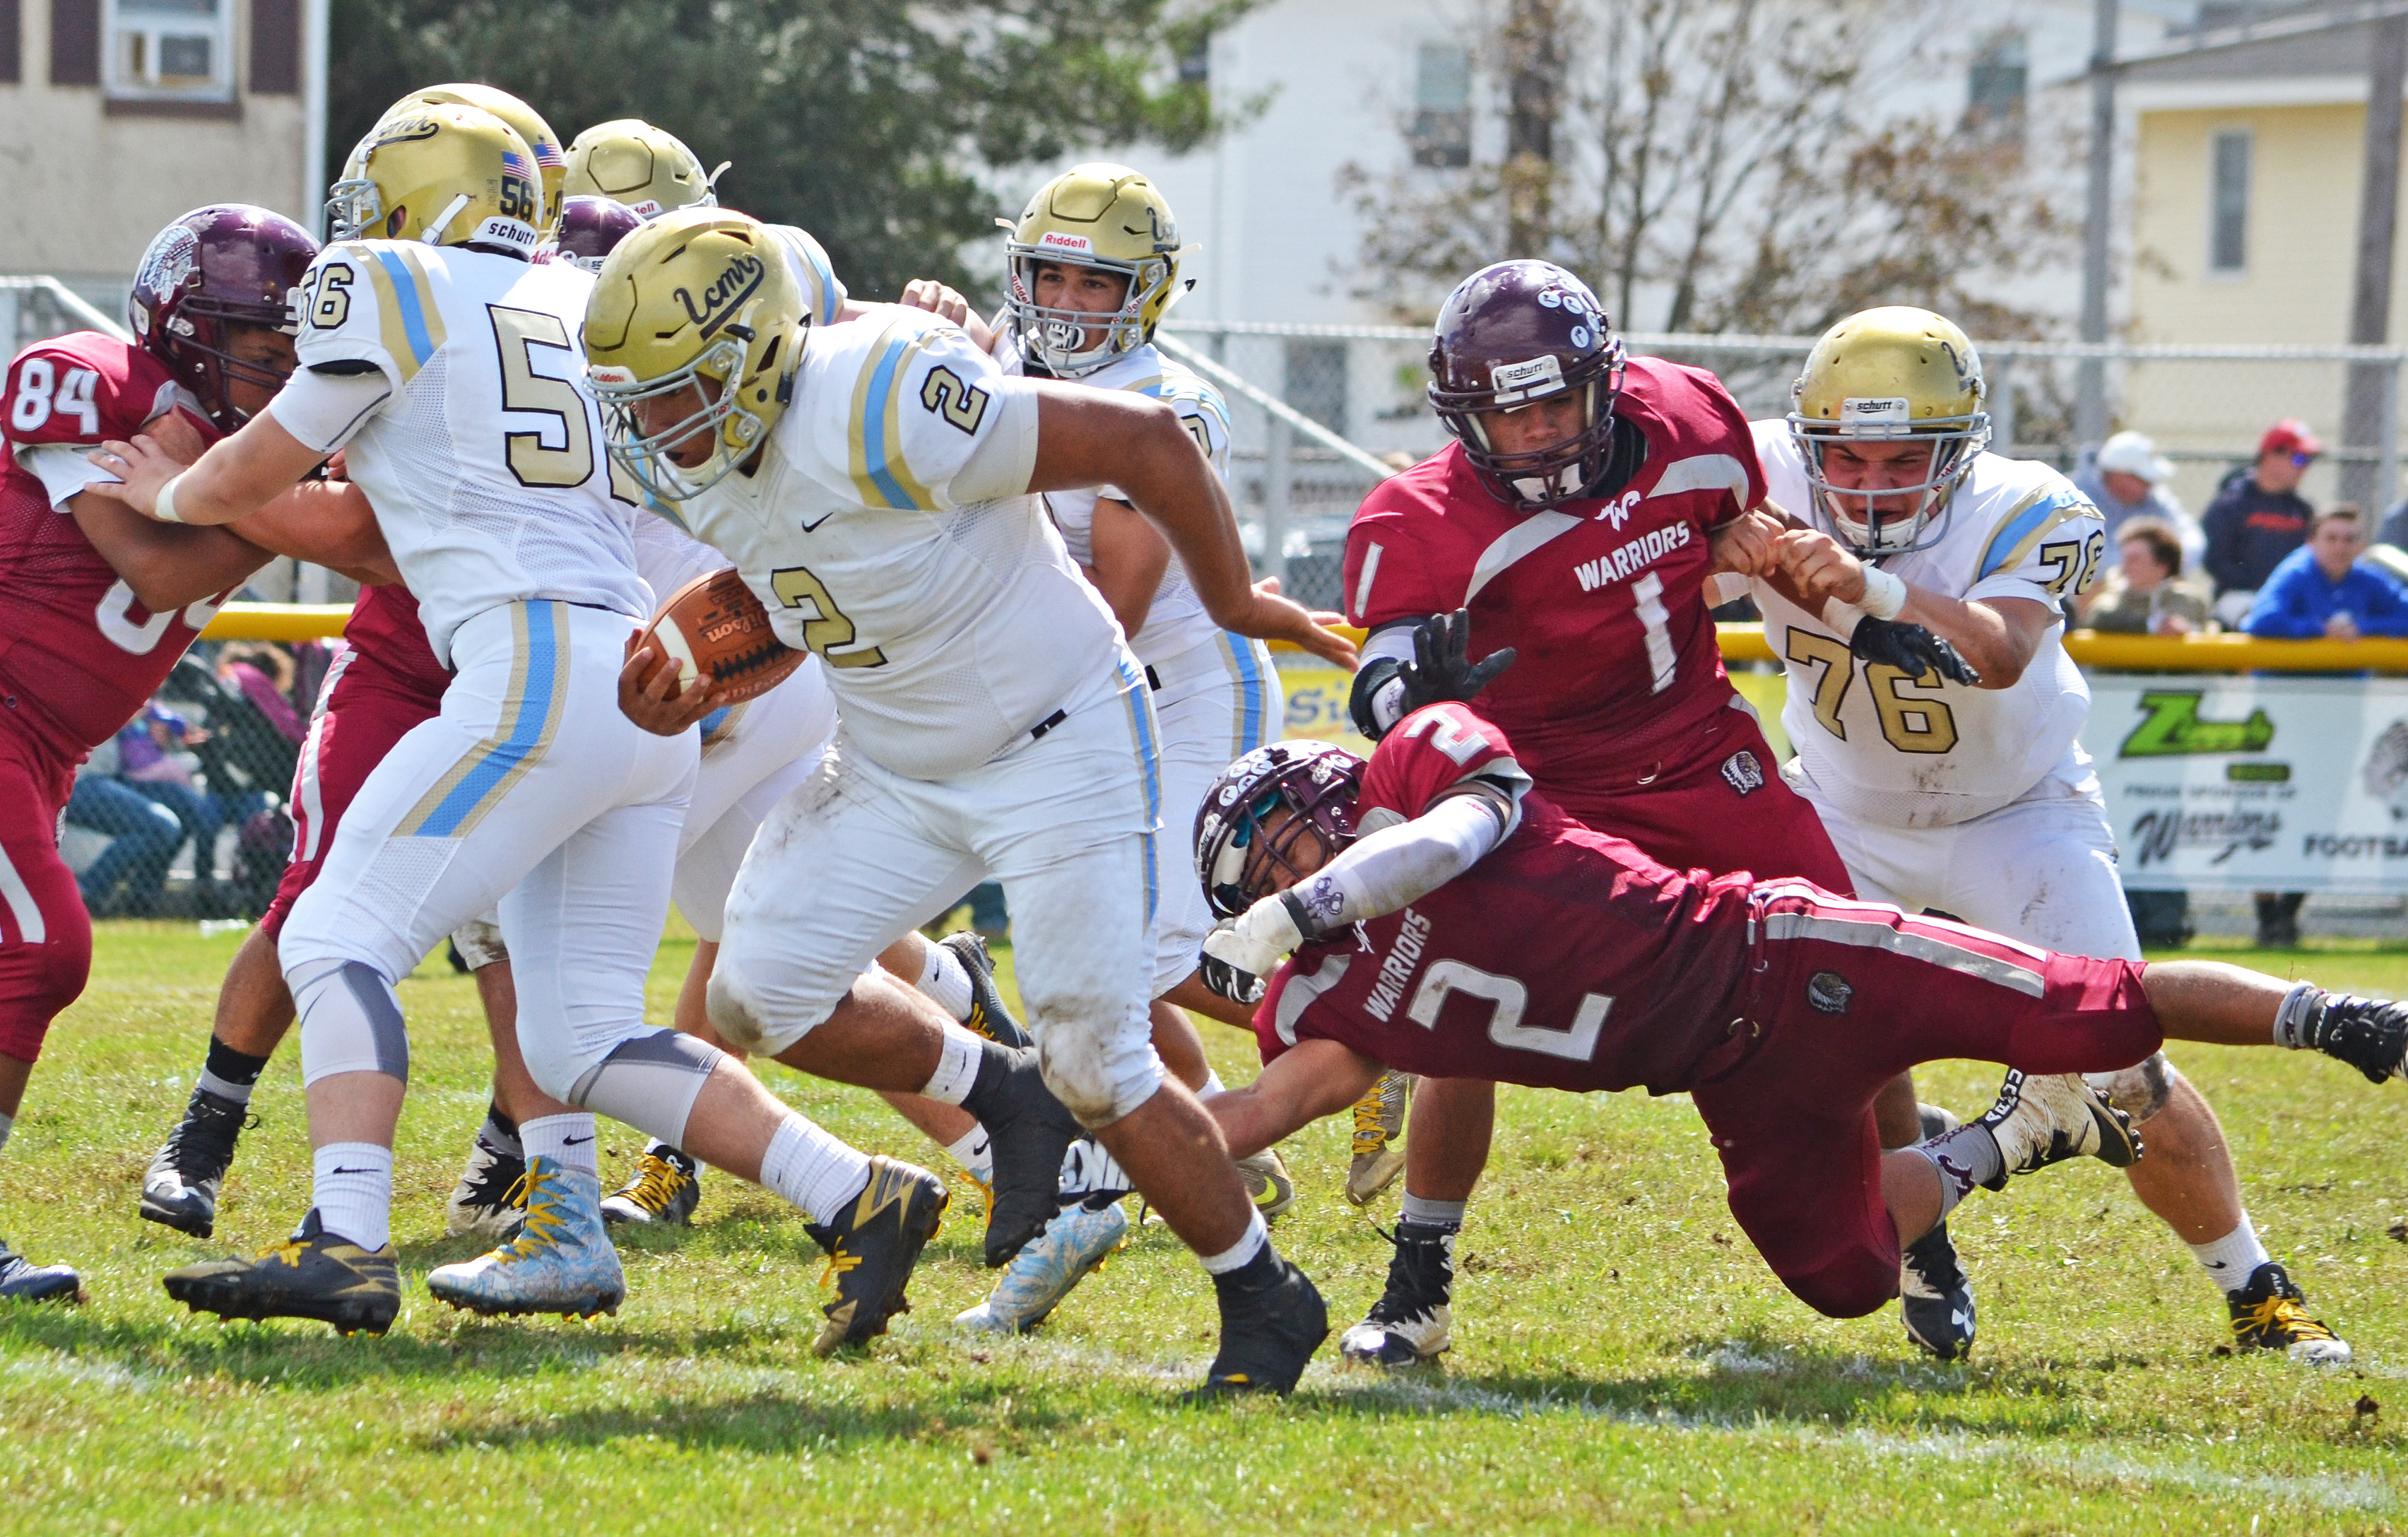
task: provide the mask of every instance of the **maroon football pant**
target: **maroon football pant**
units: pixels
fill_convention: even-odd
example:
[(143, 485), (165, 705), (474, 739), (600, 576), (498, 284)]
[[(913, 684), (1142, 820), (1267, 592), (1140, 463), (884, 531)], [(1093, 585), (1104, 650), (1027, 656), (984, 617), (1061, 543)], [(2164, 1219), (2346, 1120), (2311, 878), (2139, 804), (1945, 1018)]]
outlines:
[(1829, 1316), (1870, 1314), (1897, 1295), (1900, 1242), (1882, 1199), (1879, 1142), (1871, 1108), (1877, 1091), (1899, 1073), (1927, 1060), (1961, 1058), (2002, 1063), (2036, 1074), (2113, 1071), (2135, 1064), (2158, 1048), (2161, 1029), (2142, 988), (2142, 964), (2048, 953), (1963, 926), (1781, 883), (1757, 893), (1754, 913), (1763, 927), (1756, 984), (1744, 997), (1746, 1020), (1764, 1041), (1740, 1067), (1691, 1091), (1725, 1167), (1730, 1211), (1773, 1271), (1799, 1299)]
[(36, 1060), (50, 1021), (79, 996), (88, 980), (93, 941), (92, 925), (75, 879), (57, 849), (59, 819), (74, 787), (74, 768), (27, 736), (0, 724), (0, 1055), (29, 1063)]

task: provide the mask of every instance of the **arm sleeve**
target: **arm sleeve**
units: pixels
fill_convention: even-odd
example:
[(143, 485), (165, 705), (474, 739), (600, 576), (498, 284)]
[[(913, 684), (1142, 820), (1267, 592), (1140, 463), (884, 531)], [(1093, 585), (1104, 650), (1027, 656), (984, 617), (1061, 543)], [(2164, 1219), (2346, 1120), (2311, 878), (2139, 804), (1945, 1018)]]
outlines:
[[(835, 363), (830, 383), (843, 389), (844, 414), (832, 411), (821, 422), (821, 448), (833, 465), (846, 467), (851, 491), (867, 507), (898, 510), (942, 511), (1025, 491), (1035, 459), (1037, 386), (1028, 380), (1005, 375), (994, 358), (975, 349), (962, 330), (923, 310), (889, 306), (868, 321), (833, 328), (813, 345), (838, 341), (850, 350)], [(981, 450), (997, 435), (1017, 436), (994, 458), (981, 457)]]
[(1398, 910), (1464, 873), (1508, 837), (1518, 821), (1518, 809), (1503, 791), (1479, 781), (1468, 781), (1457, 793), (1445, 796), (1422, 815), (1364, 836), (1286, 896), (1300, 928), (1310, 939)]
[(349, 441), (394, 394), (393, 382), (383, 371), (332, 372), (305, 368), (296, 370), (269, 404), (269, 411), (290, 434), (315, 452), (330, 454)]
[(63, 511), (75, 496), (95, 483), (114, 483), (118, 479), (89, 461), (82, 447), (59, 444), (20, 446), (14, 451), (17, 463), (41, 481), (53, 510)]

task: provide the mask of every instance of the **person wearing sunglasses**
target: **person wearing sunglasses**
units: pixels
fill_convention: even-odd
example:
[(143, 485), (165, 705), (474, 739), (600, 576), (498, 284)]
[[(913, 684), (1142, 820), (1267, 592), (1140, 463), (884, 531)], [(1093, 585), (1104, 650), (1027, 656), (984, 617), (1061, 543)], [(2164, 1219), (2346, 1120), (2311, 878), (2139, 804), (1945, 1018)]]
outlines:
[(2305, 543), (2314, 508), (2297, 490), (2307, 468), (2322, 452), (2322, 445), (2302, 421), (2286, 418), (2274, 423), (2262, 436), (2254, 466), (2229, 474), (2201, 518), (2208, 543), (2203, 566), (2216, 587), (2215, 617), (2230, 627), (2238, 627), (2275, 567)]

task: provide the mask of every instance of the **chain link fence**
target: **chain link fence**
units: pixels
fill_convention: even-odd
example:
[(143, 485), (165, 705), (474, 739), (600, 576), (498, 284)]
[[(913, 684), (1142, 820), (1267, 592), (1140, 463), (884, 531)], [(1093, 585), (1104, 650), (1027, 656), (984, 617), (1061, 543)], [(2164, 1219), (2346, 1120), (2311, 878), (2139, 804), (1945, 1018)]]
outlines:
[[(2114, 425), (2146, 432), (2177, 470), (2169, 490), (2196, 515), (2229, 471), (2253, 460), (2259, 434), (2279, 417), (2304, 419), (2329, 444), (2301, 489), (2318, 506), (2341, 499), (2345, 476), (2375, 488), (2376, 511), (2398, 496), (2401, 352), (2376, 348), (2174, 348), (2009, 342), (1983, 344), (1998, 451), (2073, 469), (2081, 448), (2072, 436), (2078, 372), (2086, 357), (2104, 361)], [(1400, 468), (1443, 447), (1446, 436), (1423, 401), (1429, 333), (1423, 328), (1177, 321), (1165, 334), (1369, 455)], [(1361, 461), (1290, 430), (1281, 475), (1281, 432), (1261, 405), (1228, 388), (1233, 413), (1232, 481), (1251, 554), (1301, 600), (1338, 609), (1344, 524), (1376, 475)], [(1634, 353), (1667, 358), (1716, 372), (1752, 418), (1782, 415), (1813, 338), (1631, 334), (1624, 338)], [(2344, 445), (2338, 440), (2352, 368), (2368, 368), (2386, 399), (2379, 442)]]

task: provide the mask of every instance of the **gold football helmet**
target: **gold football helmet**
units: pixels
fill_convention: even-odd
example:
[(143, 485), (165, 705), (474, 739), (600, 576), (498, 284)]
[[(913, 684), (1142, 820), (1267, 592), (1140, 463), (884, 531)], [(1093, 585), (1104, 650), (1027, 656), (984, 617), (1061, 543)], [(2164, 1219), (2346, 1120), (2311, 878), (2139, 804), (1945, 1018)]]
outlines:
[[(775, 236), (761, 222), (733, 210), (692, 207), (662, 215), (623, 238), (605, 260), (581, 328), (589, 375), (604, 409), (611, 453), (651, 495), (672, 502), (689, 499), (723, 479), (761, 449), (789, 401), (810, 323), (796, 282)], [(692, 466), (681, 466), (675, 456), (696, 447), (706, 438), (710, 452)], [(687, 396), (695, 408), (663, 425), (661, 412), (680, 406)]]
[(673, 134), (638, 119), (621, 119), (596, 124), (582, 131), (568, 148), (565, 194), (604, 195), (627, 205), (648, 220), (681, 208), (717, 205), (711, 184), (718, 172), (706, 172), (695, 154)]
[(505, 121), (479, 108), (453, 104), (408, 106), (389, 115), (355, 148), (340, 180), (329, 189), (328, 207), (334, 240), (382, 238), (451, 246), (485, 244), (533, 256), (542, 195), (532, 150)]
[(539, 173), (542, 192), (542, 206), (538, 223), (538, 231), (548, 232), (560, 213), (566, 163), (562, 144), (547, 121), (527, 103), (503, 89), (477, 82), (455, 82), (415, 91), (387, 111), (386, 117), (413, 104), (453, 104), (480, 108), (509, 124), (530, 146)]
[[(1986, 390), (1978, 352), (1961, 329), (1944, 317), (1922, 309), (1896, 305), (1861, 311), (1836, 323), (1818, 339), (1793, 388), (1794, 408), (1787, 419), (1792, 438), (1800, 449), (1814, 500), (1861, 554), (1878, 556), (1928, 547), (1942, 536), (1950, 497), (1989, 442), (1992, 421), (1983, 407)], [(1829, 482), (1823, 456), (1835, 441), (1903, 439), (1931, 444), (1929, 464), (1919, 481), (1866, 494)], [(1861, 506), (1861, 513), (1848, 512), (1842, 496)]]
[[(1192, 249), (1179, 245), (1174, 216), (1167, 200), (1145, 177), (1125, 165), (1090, 162), (1063, 172), (1036, 192), (1018, 222), (997, 220), (1009, 232), (1007, 301), (1025, 356), (1058, 377), (1076, 379), (1149, 342), (1162, 316), (1182, 287), (1178, 280), (1179, 260)], [(1035, 270), (1044, 263), (1085, 266), (1120, 275), (1128, 285), (1120, 309), (1106, 315), (1037, 304)]]

